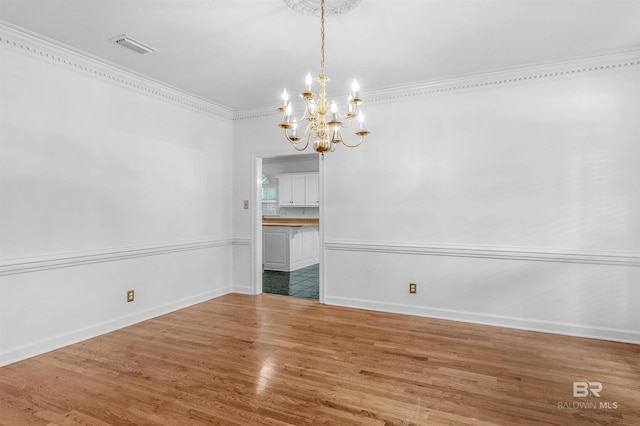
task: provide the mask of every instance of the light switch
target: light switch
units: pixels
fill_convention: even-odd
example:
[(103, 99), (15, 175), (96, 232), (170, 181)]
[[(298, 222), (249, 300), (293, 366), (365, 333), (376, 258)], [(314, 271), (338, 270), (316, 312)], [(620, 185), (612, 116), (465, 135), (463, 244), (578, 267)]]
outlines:
[(249, 209), (249, 200), (244, 200), (244, 209)]

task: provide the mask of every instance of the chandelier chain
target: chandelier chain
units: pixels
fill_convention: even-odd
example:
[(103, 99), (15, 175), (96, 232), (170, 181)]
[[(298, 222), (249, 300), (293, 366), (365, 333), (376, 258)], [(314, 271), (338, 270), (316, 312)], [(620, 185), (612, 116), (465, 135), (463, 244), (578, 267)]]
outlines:
[(324, 29), (325, 25), (325, 0), (321, 0), (321, 75), (324, 76), (325, 56), (325, 33)]

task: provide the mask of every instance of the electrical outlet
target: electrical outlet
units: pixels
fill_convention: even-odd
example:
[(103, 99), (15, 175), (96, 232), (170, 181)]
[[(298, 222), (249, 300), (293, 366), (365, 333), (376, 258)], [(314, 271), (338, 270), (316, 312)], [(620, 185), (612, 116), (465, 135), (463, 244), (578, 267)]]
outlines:
[(410, 283), (409, 286), (409, 293), (412, 294), (416, 294), (417, 292), (417, 284), (415, 283)]
[(127, 293), (127, 302), (129, 303), (134, 301), (134, 290), (129, 290)]

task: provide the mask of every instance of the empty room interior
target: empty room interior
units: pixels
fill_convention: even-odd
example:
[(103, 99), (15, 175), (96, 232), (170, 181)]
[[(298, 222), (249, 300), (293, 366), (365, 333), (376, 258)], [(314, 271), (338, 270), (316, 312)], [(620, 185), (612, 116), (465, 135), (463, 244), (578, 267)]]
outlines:
[(640, 425), (640, 0), (0, 0), (0, 426), (45, 425), (465, 425)]

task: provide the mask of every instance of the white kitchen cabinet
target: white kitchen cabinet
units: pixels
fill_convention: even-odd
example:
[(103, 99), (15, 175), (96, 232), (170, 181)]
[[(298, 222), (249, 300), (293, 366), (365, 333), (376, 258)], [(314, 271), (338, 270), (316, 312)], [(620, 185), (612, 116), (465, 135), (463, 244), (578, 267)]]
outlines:
[(305, 175), (305, 204), (308, 206), (319, 206), (319, 175), (317, 174)]
[(263, 266), (265, 270), (286, 271), (293, 271), (319, 263), (319, 230), (318, 226), (263, 226)]
[(280, 227), (270, 226), (268, 227), (263, 227), (263, 267), (268, 270), (285, 271), (289, 270), (290, 256), (290, 252), (289, 248), (290, 244), (290, 234), (289, 227)]
[(282, 175), (278, 177), (278, 199), (279, 206), (305, 206), (305, 175)]
[(319, 206), (319, 195), (318, 174), (284, 174), (278, 176), (278, 205), (281, 207), (292, 207)]

